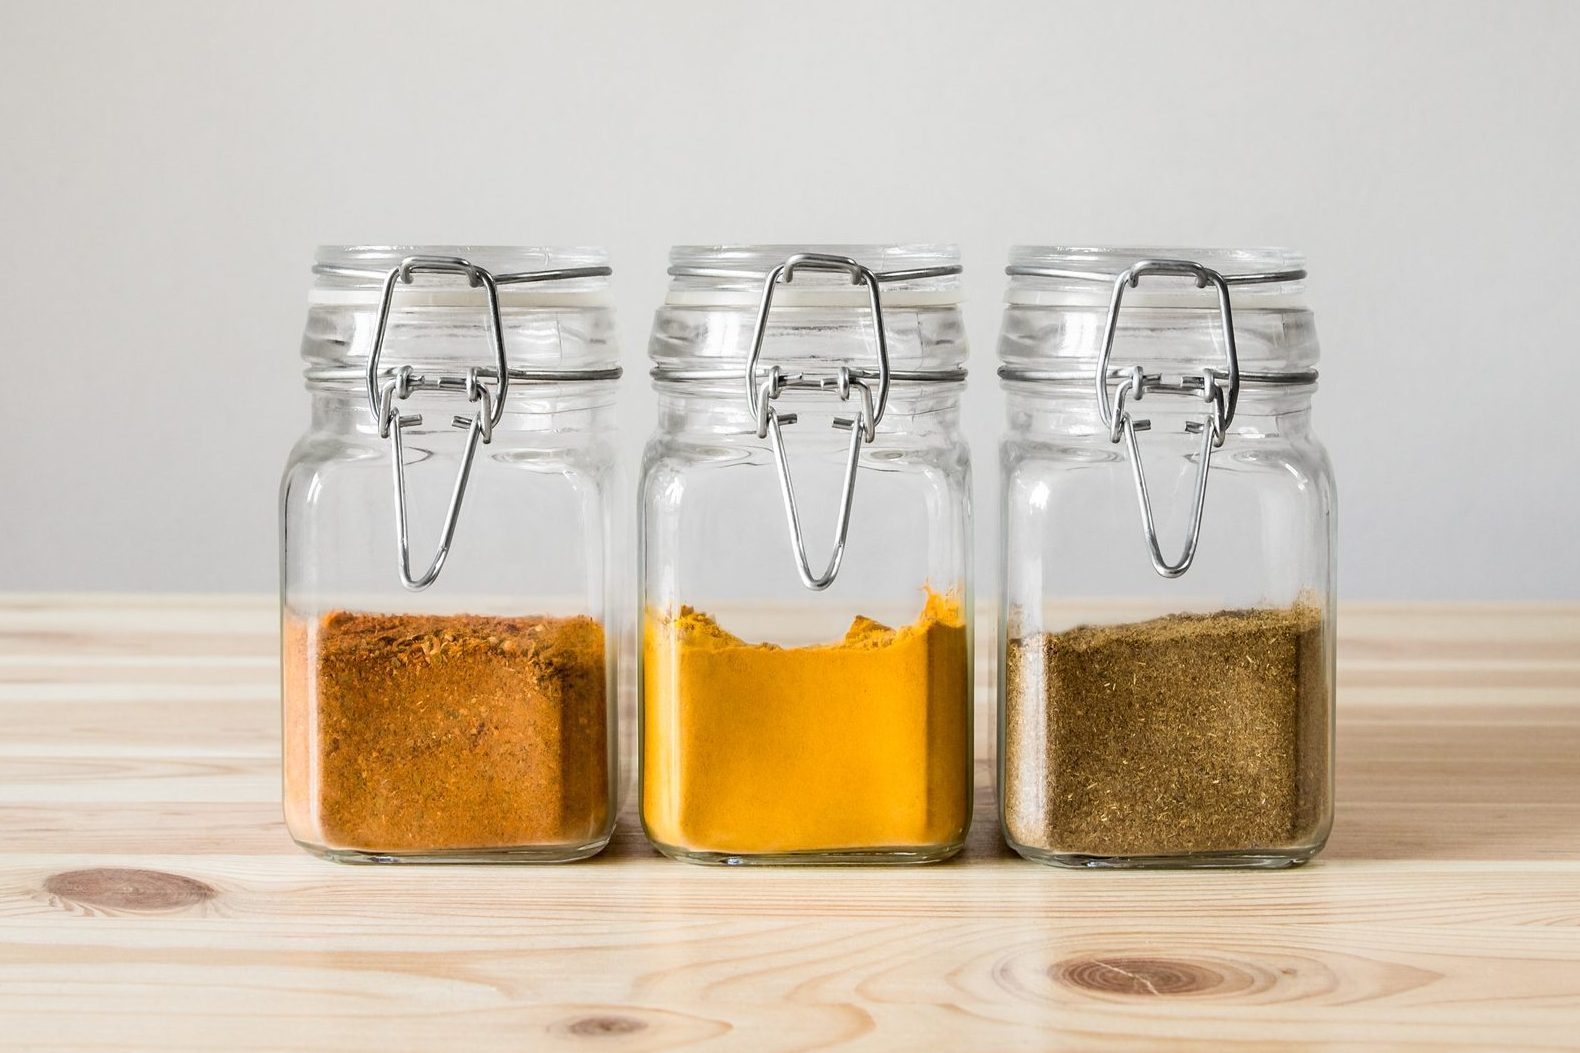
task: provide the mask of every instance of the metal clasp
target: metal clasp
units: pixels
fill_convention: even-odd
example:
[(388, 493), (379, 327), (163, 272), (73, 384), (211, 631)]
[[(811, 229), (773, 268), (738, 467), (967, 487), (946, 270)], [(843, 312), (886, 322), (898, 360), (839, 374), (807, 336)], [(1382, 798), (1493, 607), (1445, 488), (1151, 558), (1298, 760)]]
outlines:
[[(745, 372), (747, 403), (757, 424), (757, 436), (770, 438), (788, 527), (799, 575), (806, 588), (824, 590), (834, 581), (843, 558), (850, 525), (856, 474), (862, 445), (873, 441), (886, 407), (890, 383), (888, 351), (877, 275), (850, 257), (813, 253), (793, 254), (766, 276)], [(865, 285), (876, 336), (877, 377), (875, 390), (848, 366), (841, 366), (833, 376), (811, 377), (804, 374), (786, 374), (776, 365), (761, 379), (757, 371), (776, 288), (791, 282), (798, 270), (846, 273), (854, 285)], [(787, 389), (835, 390), (841, 401), (848, 402), (853, 391), (860, 396), (860, 414), (834, 418), (834, 427), (851, 431), (844, 475), (832, 553), (822, 574), (814, 574), (809, 560), (782, 435), (782, 427), (796, 422), (796, 414), (779, 414), (772, 403)]]
[[(491, 442), (493, 429), (503, 414), (509, 381), (496, 279), (489, 271), (459, 257), (408, 256), (385, 277), (375, 337), (366, 372), (369, 406), (377, 421), (380, 436), (391, 441), (396, 512), (396, 530), (401, 584), (410, 591), (421, 591), (435, 582), (448, 556), (478, 445)], [(468, 431), (466, 446), (445, 514), (438, 548), (426, 571), (414, 577), (411, 567), (402, 429), (422, 424), (421, 414), (401, 415), (398, 403), (427, 382), (404, 364), (380, 387), (380, 364), (396, 283), (410, 284), (416, 273), (449, 273), (466, 275), (469, 286), (485, 288), (494, 353), (493, 387), (484, 384), (479, 369), (468, 370), (465, 387), (468, 402), (481, 403), (474, 417), (455, 416), (451, 425)]]
[[(1125, 440), (1130, 454), (1138, 503), (1154, 569), (1168, 579), (1183, 575), (1193, 563), (1200, 535), (1212, 451), (1222, 446), (1237, 405), (1240, 377), (1228, 284), (1222, 274), (1190, 260), (1141, 260), (1115, 278), (1095, 379), (1098, 409), (1112, 444)], [(1224, 369), (1205, 368), (1197, 375), (1167, 385), (1158, 374), (1144, 374), (1139, 366), (1111, 370), (1109, 366), (1125, 289), (1136, 287), (1142, 277), (1155, 274), (1194, 277), (1198, 289), (1212, 285), (1217, 295), (1225, 356)], [(1186, 422), (1186, 432), (1202, 435), (1189, 531), (1181, 557), (1172, 562), (1162, 555), (1136, 433), (1150, 429), (1150, 420), (1134, 420), (1127, 402), (1140, 401), (1148, 390), (1199, 394), (1210, 408), (1203, 420)], [(1108, 384), (1120, 381), (1111, 403)]]

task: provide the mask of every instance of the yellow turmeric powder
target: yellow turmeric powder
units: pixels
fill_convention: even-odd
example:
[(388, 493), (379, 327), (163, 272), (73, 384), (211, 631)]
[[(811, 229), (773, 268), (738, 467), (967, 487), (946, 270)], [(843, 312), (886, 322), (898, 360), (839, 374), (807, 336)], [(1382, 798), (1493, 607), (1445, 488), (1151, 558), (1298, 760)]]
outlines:
[(910, 859), (946, 858), (963, 842), (970, 815), (970, 672), (967, 630), (958, 598), (929, 591), (923, 612), (915, 622), (897, 630), (858, 615), (841, 642), (794, 648), (748, 643), (724, 630), (711, 616), (688, 607), (669, 613), (649, 611), (644, 626), (643, 822), (649, 837), (670, 854), (698, 857), (891, 854)]

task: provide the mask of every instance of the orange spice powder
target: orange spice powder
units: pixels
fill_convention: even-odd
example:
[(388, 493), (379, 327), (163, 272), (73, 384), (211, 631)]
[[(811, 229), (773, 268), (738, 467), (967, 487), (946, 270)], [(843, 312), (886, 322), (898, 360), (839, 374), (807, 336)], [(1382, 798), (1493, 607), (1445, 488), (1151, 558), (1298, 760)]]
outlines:
[(859, 615), (839, 643), (793, 648), (746, 642), (724, 630), (711, 616), (685, 606), (673, 614), (648, 613), (644, 629), (642, 816), (652, 840), (680, 853), (762, 855), (951, 848), (964, 839), (970, 812), (970, 673), (966, 625), (957, 598), (929, 591), (922, 615), (898, 630)]
[(284, 626), (284, 773), (286, 818), (293, 837), (313, 848), (370, 853), (413, 854), (587, 844), (608, 835), (610, 796), (604, 629), (588, 617), (376, 614), (336, 611), (311, 621), (287, 615)]

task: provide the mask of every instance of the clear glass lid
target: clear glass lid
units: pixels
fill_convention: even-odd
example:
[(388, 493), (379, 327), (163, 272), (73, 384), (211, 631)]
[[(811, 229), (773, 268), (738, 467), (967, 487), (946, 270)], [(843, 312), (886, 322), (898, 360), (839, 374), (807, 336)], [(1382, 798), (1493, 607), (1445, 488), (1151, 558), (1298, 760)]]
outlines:
[(1147, 368), (1194, 370), (1197, 363), (1224, 359), (1231, 337), (1238, 366), (1253, 375), (1294, 374), (1305, 380), (1316, 364), (1318, 351), (1312, 317), (1304, 302), (1305, 260), (1298, 252), (1279, 248), (1130, 247), (1115, 248), (1022, 246), (1011, 249), (1006, 314), (999, 345), (1002, 375), (1010, 379), (1038, 379), (1040, 375), (1089, 376), (1110, 351), (1123, 365), (1138, 361)]
[[(1111, 285), (1125, 270), (1145, 261), (1186, 261), (1220, 274), (1241, 295), (1288, 297), (1302, 292), (1306, 266), (1303, 254), (1284, 248), (1143, 247), (1079, 247), (1022, 245), (1011, 247), (1007, 272), (1013, 278), (1012, 289), (1057, 289), (1080, 293), (1107, 293), (1102, 284)], [(1151, 274), (1143, 287), (1149, 295), (1185, 294), (1191, 302), (1211, 302), (1190, 294), (1197, 286), (1192, 274)]]
[[(315, 290), (381, 290), (390, 271), (413, 259), (458, 261), (488, 272), (501, 287), (534, 287), (556, 294), (606, 289), (610, 272), (606, 250), (596, 247), (498, 246), (473, 245), (364, 245), (356, 246), (319, 246), (314, 257)], [(410, 281), (401, 280), (414, 293), (436, 290), (464, 290), (471, 287), (470, 272), (459, 266), (450, 271), (418, 265), (410, 271)]]
[(675, 380), (699, 370), (742, 370), (757, 346), (764, 364), (776, 363), (789, 370), (816, 370), (844, 364), (857, 368), (874, 367), (878, 341), (874, 321), (881, 317), (884, 347), (892, 370), (913, 372), (956, 371), (963, 365), (966, 345), (958, 311), (961, 295), (959, 248), (951, 245), (779, 245), (676, 246), (670, 253), (670, 288), (656, 319), (649, 351), (659, 374)]
[[(706, 302), (708, 298), (694, 293), (742, 291), (759, 294), (769, 273), (801, 256), (850, 260), (875, 275), (887, 294), (928, 292), (930, 303), (959, 303), (961, 259), (957, 246), (938, 244), (752, 245), (675, 246), (670, 253), (670, 303)], [(862, 291), (848, 271), (808, 267), (794, 268), (790, 283), (805, 301), (821, 303), (862, 303), (862, 297), (832, 297), (828, 295)], [(796, 296), (782, 292), (775, 301), (790, 303)]]
[(493, 373), (501, 356), (512, 371), (588, 371), (617, 373), (618, 356), (608, 287), (610, 272), (606, 250), (589, 247), (433, 245), (321, 246), (315, 256), (303, 356), (309, 362), (308, 380), (333, 380), (346, 370), (365, 370), (377, 349), (379, 373), (402, 366), (439, 371), (478, 368)]

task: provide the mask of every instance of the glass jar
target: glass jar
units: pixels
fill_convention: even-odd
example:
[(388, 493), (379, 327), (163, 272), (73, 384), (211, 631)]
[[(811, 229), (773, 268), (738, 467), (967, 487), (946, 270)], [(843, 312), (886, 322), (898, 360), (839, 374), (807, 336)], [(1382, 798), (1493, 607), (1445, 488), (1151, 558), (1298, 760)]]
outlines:
[(462, 247), (356, 247), (319, 250), (302, 348), (312, 409), (310, 427), (292, 451), (282, 485), (282, 606), (285, 812), (290, 833), (305, 849), (341, 861), (563, 861), (596, 854), (610, 837), (614, 815), (617, 606), (612, 503), (621, 500), (613, 428), (617, 351), (602, 250)]
[(969, 825), (971, 794), (971, 624), (969, 460), (958, 422), (967, 344), (959, 313), (958, 251), (932, 246), (748, 247), (675, 248), (668, 297), (656, 316), (650, 347), (660, 420), (646, 451), (641, 488), (642, 820), (649, 839), (672, 858), (711, 863), (903, 863), (942, 860), (959, 850)]
[(1009, 422), (1002, 448), (1003, 505), (999, 780), (1001, 819), (1009, 845), (1027, 858), (1070, 866), (1283, 866), (1304, 862), (1322, 848), (1332, 822), (1334, 669), (1334, 483), (1327, 455), (1310, 427), (1318, 348), (1313, 319), (1302, 298), (1303, 260), (1283, 250), (1140, 250), (1037, 248), (1015, 249), (999, 349)]

